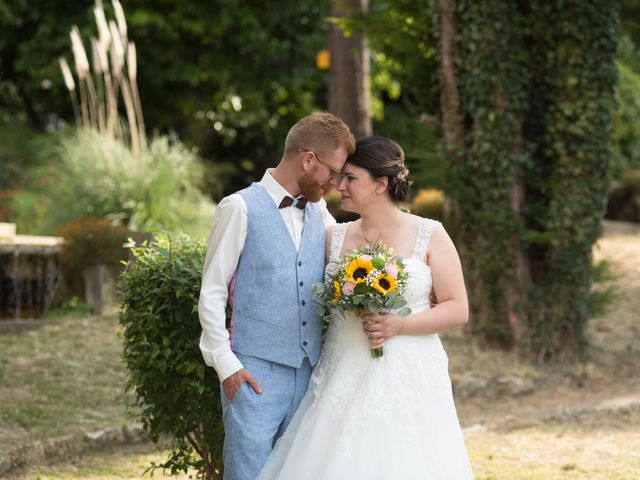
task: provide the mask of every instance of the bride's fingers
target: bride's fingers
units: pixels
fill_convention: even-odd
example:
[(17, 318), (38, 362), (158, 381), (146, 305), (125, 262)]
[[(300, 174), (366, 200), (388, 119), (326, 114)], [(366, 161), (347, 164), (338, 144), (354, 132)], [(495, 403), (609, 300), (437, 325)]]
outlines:
[(378, 329), (379, 325), (377, 322), (369, 321), (364, 321), (362, 322), (363, 328), (367, 331), (373, 331), (377, 329)]
[(365, 332), (369, 335), (376, 335), (381, 333), (381, 327), (378, 325), (374, 325), (376, 326), (365, 326), (364, 328)]
[(380, 330), (375, 330), (377, 331), (367, 331), (366, 334), (370, 341), (373, 342), (383, 342), (385, 337), (384, 333)]

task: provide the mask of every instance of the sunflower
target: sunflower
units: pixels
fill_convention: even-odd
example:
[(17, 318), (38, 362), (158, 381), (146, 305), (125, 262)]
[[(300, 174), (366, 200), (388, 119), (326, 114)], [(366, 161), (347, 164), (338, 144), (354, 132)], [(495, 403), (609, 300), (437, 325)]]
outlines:
[(386, 273), (382, 273), (377, 277), (375, 278), (371, 285), (375, 289), (384, 295), (385, 295), (396, 290), (397, 280), (392, 276)]
[(357, 284), (365, 281), (369, 273), (373, 268), (372, 261), (364, 258), (358, 257), (351, 261), (345, 270), (346, 275), (345, 280)]
[(336, 303), (340, 300), (341, 296), (341, 287), (339, 282), (334, 280), (332, 283), (333, 285), (333, 296), (332, 303)]

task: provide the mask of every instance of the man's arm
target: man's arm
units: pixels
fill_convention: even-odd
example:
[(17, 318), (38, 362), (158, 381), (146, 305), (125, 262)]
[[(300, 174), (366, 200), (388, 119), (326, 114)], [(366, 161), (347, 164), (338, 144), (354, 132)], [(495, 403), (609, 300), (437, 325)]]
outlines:
[(198, 308), (200, 322), (203, 330), (199, 345), (206, 364), (215, 368), (221, 381), (243, 368), (242, 364), (231, 350), (229, 334), (225, 324), (225, 310), (228, 299), (228, 286), (236, 270), (246, 240), (247, 222), (246, 205), (241, 197), (234, 195), (222, 200), (217, 208), (209, 238), (203, 272)]

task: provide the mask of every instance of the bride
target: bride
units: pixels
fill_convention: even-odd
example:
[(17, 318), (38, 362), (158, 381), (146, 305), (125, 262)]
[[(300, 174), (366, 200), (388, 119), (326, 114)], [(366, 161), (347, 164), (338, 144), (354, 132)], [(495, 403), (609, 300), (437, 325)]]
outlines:
[[(413, 314), (402, 318), (392, 313), (366, 314), (360, 318), (347, 314), (334, 314), (327, 333), (320, 361), (313, 373), (308, 391), (286, 432), (278, 441), (258, 480), (452, 480), (473, 478), (453, 400), (447, 357), (437, 333), (448, 328), (467, 323), (468, 305), (460, 261), (452, 241), (439, 222), (402, 212), (397, 204), (406, 199), (409, 186), (402, 148), (391, 140), (381, 137), (371, 137), (358, 142), (355, 153), (348, 158), (338, 188), (344, 210), (358, 213), (361, 218), (354, 222), (337, 225), (327, 231), (327, 260), (333, 261), (353, 249), (380, 241), (393, 248), (396, 255), (403, 257), (409, 278), (405, 295)], [(369, 343), (384, 346), (384, 357), (371, 358)], [(435, 308), (430, 308), (429, 296), (432, 286), (439, 302)]]

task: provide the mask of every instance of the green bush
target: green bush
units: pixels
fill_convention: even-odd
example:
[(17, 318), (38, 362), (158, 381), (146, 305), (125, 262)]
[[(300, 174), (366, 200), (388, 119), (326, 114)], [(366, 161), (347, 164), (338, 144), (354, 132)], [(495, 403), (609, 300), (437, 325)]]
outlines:
[(444, 221), (444, 194), (441, 190), (433, 189), (422, 189), (417, 192), (410, 207), (412, 213), (424, 217)]
[[(104, 218), (138, 231), (169, 230), (204, 236), (209, 229), (214, 204), (197, 188), (204, 175), (197, 155), (173, 138), (157, 137), (136, 157), (126, 144), (91, 130), (82, 129), (63, 136), (58, 144), (51, 147), (54, 161), (36, 172), (27, 186), (14, 197), (10, 206), (20, 232), (52, 234), (60, 225), (90, 216)], [(30, 199), (35, 196), (42, 211), (35, 212)]]
[(136, 400), (131, 407), (132, 416), (141, 423), (153, 442), (158, 443), (168, 437), (170, 444), (169, 458), (164, 464), (151, 467), (168, 469), (174, 474), (193, 468), (209, 479), (219, 478), (222, 467), (221, 453), (223, 438), (219, 382), (215, 371), (204, 364), (198, 344), (201, 331), (197, 313), (197, 303), (201, 279), (201, 271), (206, 248), (203, 241), (192, 241), (187, 237), (182, 237), (176, 243), (164, 237), (131, 249), (135, 258), (121, 277), (120, 286), (123, 298), (120, 322), (123, 328), (124, 348), (124, 359), (129, 372), (126, 390), (133, 392)]
[(625, 169), (640, 168), (640, 75), (622, 62), (617, 62), (618, 71), (620, 77), (617, 89), (617, 107), (613, 116), (612, 144), (614, 156), (614, 174), (618, 174)]
[(622, 221), (633, 222), (640, 223), (640, 169), (634, 170), (627, 170), (621, 173), (618, 180), (614, 183), (609, 195), (605, 218)]
[(122, 260), (126, 260), (127, 252), (124, 247), (128, 234), (127, 229), (121, 226), (114, 226), (107, 220), (91, 217), (63, 225), (57, 233), (65, 239), (63, 258), (63, 262), (76, 270), (85, 267), (83, 266), (102, 264), (113, 266), (118, 266)]
[[(0, 221), (11, 221), (12, 215), (11, 205), (12, 199), (19, 190), (29, 170), (40, 166), (44, 159), (36, 154), (41, 148), (46, 136), (28, 129), (16, 120), (10, 121), (0, 118)], [(36, 218), (38, 209), (37, 200), (32, 198), (27, 195), (20, 199), (22, 209), (25, 213), (25, 220)], [(25, 232), (19, 229), (20, 234)]]

